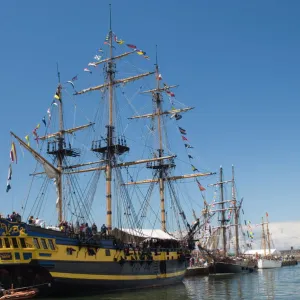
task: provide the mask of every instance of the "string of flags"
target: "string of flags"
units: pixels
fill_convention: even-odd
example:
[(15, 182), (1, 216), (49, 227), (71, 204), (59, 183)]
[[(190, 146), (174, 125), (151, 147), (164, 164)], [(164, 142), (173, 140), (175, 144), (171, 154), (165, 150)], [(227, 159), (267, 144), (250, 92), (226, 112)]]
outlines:
[[(17, 156), (16, 147), (14, 142), (12, 142), (11, 147), (10, 154), (9, 152), (10, 160), (9, 171), (7, 181), (6, 192), (8, 192), (11, 188), (12, 168), (12, 163), (17, 163)], [(61, 86), (58, 86), (58, 87), (54, 95), (54, 99), (51, 104), (51, 106), (47, 109), (48, 121), (48, 125), (46, 120), (46, 116), (43, 116), (42, 121), (46, 129), (50, 124), (51, 120), (51, 108), (57, 106), (57, 104), (55, 100), (61, 100)], [(39, 136), (38, 131), (40, 128), (40, 123), (38, 123), (32, 131), (33, 139), (37, 142), (35, 143), (39, 144)], [(27, 144), (30, 148), (30, 135), (28, 134), (24, 137), (25, 139)], [(77, 80), (77, 74), (76, 76), (72, 78), (72, 81)]]
[(11, 163), (9, 164), (8, 175), (7, 179), (6, 192), (8, 192), (11, 188), (12, 171), (12, 163), (16, 163), (17, 165), (17, 154), (15, 144), (13, 141), (11, 145), (10, 155), (10, 159)]
[[(187, 149), (189, 149), (194, 148), (189, 144), (185, 142), (189, 140), (186, 138), (187, 132), (184, 128), (183, 128), (179, 126), (178, 125), (178, 129), (181, 135), (182, 140), (186, 143), (184, 143), (185, 148), (186, 148), (189, 161), (193, 172), (199, 172), (199, 171), (192, 163), (193, 156), (189, 153)], [(201, 184), (199, 180), (196, 177), (196, 182), (200, 191), (203, 192), (206, 190)], [(203, 195), (202, 196), (203, 198), (205, 202), (206, 202)], [(178, 120), (180, 119), (175, 119)]]

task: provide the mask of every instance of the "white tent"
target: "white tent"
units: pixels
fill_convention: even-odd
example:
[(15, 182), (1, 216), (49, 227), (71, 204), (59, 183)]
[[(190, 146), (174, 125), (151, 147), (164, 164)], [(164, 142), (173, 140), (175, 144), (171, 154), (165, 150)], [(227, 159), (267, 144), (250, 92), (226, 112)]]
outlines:
[(165, 232), (159, 229), (118, 229), (116, 230), (121, 231), (126, 233), (129, 235), (147, 239), (148, 238), (164, 240), (176, 240), (176, 238)]
[[(259, 249), (255, 250), (248, 250), (243, 254), (248, 255), (256, 255), (256, 254), (260, 255), (264, 255), (264, 250), (262, 249)], [(266, 255), (270, 255), (269, 254), (273, 255), (277, 256), (281, 256), (280, 250), (279, 252), (277, 249), (270, 249), (270, 253), (269, 253), (269, 249), (266, 249)]]

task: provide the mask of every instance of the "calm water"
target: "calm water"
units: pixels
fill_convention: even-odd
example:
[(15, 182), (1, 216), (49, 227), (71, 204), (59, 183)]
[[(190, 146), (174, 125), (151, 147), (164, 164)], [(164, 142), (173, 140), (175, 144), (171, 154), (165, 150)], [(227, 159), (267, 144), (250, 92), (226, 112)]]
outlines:
[(300, 265), (296, 266), (286, 267), (270, 270), (260, 270), (251, 274), (215, 276), (204, 276), (185, 279), (183, 283), (175, 286), (153, 289), (148, 289), (137, 291), (113, 293), (89, 297), (72, 297), (73, 300), (138, 300), (172, 300), (221, 299), (253, 299), (257, 300), (264, 299), (300, 299)]

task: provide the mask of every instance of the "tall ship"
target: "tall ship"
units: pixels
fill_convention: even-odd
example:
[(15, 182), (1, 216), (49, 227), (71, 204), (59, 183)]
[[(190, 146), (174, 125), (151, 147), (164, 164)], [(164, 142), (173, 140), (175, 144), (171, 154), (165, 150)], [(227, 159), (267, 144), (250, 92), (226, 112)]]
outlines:
[[(122, 73), (121, 68), (126, 68), (130, 57), (149, 59), (145, 52), (117, 37), (113, 31), (110, 23), (110, 29), (105, 39), (103, 48), (98, 49), (93, 61), (89, 63), (82, 76), (89, 76), (102, 70), (104, 82), (80, 90), (76, 89), (79, 75), (67, 81), (61, 81), (58, 70), (58, 85), (51, 105), (41, 123), (34, 128), (31, 136), (27, 135), (24, 140), (12, 131), (11, 163), (7, 183), (7, 191), (13, 187), (12, 169), (17, 167), (16, 144), (31, 154), (37, 163), (32, 177), (31, 191), (36, 197), (28, 216), (16, 213), (0, 219), (1, 236), (0, 241), (0, 281), (5, 285), (19, 287), (51, 283), (53, 291), (86, 291), (86, 285), (90, 289), (112, 290), (159, 286), (181, 282), (187, 267), (187, 258), (194, 247), (193, 235), (200, 222), (189, 225), (180, 200), (183, 196), (180, 192), (181, 183), (188, 179), (201, 189), (199, 178), (211, 175), (211, 172), (201, 172), (192, 164), (190, 174), (175, 174), (176, 154), (170, 151), (166, 123), (171, 122), (177, 128), (184, 152), (192, 148), (187, 141), (186, 132), (180, 125), (182, 115), (192, 109), (178, 102), (172, 89), (177, 86), (167, 84), (162, 78), (156, 56), (155, 69), (144, 72), (133, 64), (130, 71)], [(77, 100), (74, 110), (82, 100), (84, 108), (95, 115), (93, 120), (86, 124), (65, 128), (67, 114), (72, 110), (67, 106)], [(125, 101), (133, 108), (133, 96), (140, 98), (137, 103), (148, 102), (152, 110), (141, 114), (136, 110), (134, 115), (129, 115), (129, 110), (121, 108)], [(49, 215), (51, 209), (57, 210), (57, 218), (50, 224), (44, 221), (42, 214)], [(97, 95), (98, 108), (92, 108), (90, 96), (85, 95)], [(146, 78), (152, 78), (154, 85), (147, 87)], [(130, 125), (135, 137), (128, 138)], [(47, 196), (51, 201), (49, 205), (44, 202)], [(54, 184), (55, 192), (47, 192)], [(39, 188), (32, 188), (35, 183), (41, 184)], [(148, 179), (143, 178), (149, 173), (153, 175)], [(23, 163), (20, 154), (18, 165)], [(127, 160), (133, 156), (139, 159)], [(139, 85), (134, 89), (130, 84)], [(129, 149), (134, 140), (135, 146)], [(122, 126), (125, 118), (127, 125)], [(86, 161), (90, 156), (95, 159)], [(45, 134), (40, 133), (45, 127)], [(25, 207), (30, 205), (26, 200)]]
[[(249, 273), (254, 270), (255, 262), (244, 257), (240, 244), (241, 244), (240, 235), (244, 236), (241, 231), (242, 227), (240, 223), (240, 214), (242, 201), (237, 201), (234, 171), (234, 167), (232, 166), (232, 180), (224, 180), (223, 175), (223, 168), (220, 166), (220, 177), (218, 182), (211, 185), (219, 190), (219, 199), (214, 199), (210, 209), (206, 209), (206, 219), (213, 223), (213, 216), (217, 216), (217, 226), (213, 227), (211, 225), (203, 232), (206, 232), (204, 243), (200, 244), (200, 247), (205, 251), (212, 262), (209, 267), (209, 274), (216, 274)], [(231, 183), (231, 199), (225, 198), (224, 185), (229, 184)]]

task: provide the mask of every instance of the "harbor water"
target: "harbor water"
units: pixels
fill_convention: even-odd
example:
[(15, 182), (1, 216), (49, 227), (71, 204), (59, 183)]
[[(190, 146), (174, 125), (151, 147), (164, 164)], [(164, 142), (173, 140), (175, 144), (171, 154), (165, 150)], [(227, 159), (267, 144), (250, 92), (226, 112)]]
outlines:
[(160, 288), (131, 291), (100, 294), (96, 296), (74, 297), (68, 299), (77, 300), (132, 300), (179, 300), (218, 299), (222, 300), (241, 299), (253, 299), (257, 300), (264, 299), (300, 299), (300, 265), (295, 266), (285, 267), (276, 269), (264, 270), (259, 270), (249, 274), (219, 275), (195, 277), (185, 278), (182, 284)]

